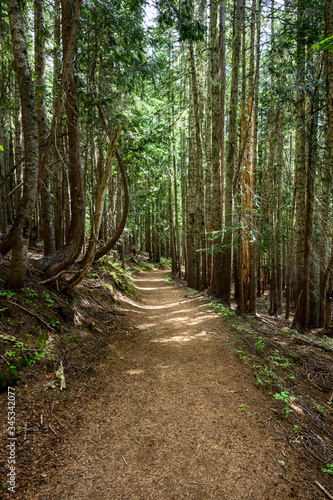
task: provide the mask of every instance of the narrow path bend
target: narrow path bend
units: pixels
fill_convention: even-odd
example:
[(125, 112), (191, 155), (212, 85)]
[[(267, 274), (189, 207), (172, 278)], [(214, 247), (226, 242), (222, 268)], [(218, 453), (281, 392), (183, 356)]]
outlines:
[(269, 403), (255, 386), (252, 375), (240, 362), (231, 347), (221, 319), (208, 309), (206, 300), (182, 287), (169, 284), (165, 279), (166, 271), (151, 271), (139, 275), (135, 280), (141, 299), (137, 302), (126, 298), (119, 307), (131, 314), (134, 327), (129, 333), (108, 346), (105, 361), (100, 369), (103, 385), (102, 394), (93, 398), (86, 412), (84, 425), (74, 441), (68, 444), (68, 465), (54, 476), (51, 499), (137, 500), (206, 499), (243, 499), (266, 500), (295, 498), (304, 499), (316, 498), (307, 492), (305, 482), (298, 482), (297, 473), (301, 474), (285, 439), (270, 420)]

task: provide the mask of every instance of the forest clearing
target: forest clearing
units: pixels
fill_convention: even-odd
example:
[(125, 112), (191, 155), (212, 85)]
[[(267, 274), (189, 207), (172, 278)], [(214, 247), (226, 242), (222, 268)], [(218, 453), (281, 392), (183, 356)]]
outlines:
[(333, 324), (333, 0), (15, 0), (0, 1), (0, 375), (1, 401), (0, 496), (6, 498), (192, 498), (313, 499), (333, 497)]

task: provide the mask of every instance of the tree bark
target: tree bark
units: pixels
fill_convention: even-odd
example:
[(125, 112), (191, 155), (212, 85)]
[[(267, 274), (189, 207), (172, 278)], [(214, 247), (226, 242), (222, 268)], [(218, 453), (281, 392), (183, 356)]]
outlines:
[(189, 131), (189, 147), (188, 170), (187, 197), (186, 229), (187, 238), (186, 242), (187, 248), (187, 271), (186, 278), (189, 287), (194, 289), (197, 288), (196, 275), (197, 277), (196, 248), (195, 221), (196, 189), (195, 182), (196, 173), (194, 152), (195, 152), (194, 120), (193, 99), (193, 94), (190, 87)]
[(85, 219), (85, 204), (82, 172), (81, 165), (81, 154), (79, 124), (79, 111), (77, 99), (74, 72), (73, 58), (69, 60), (69, 54), (74, 54), (74, 49), (72, 45), (77, 39), (72, 37), (72, 24), (76, 22), (77, 6), (73, 12), (72, 4), (70, 0), (62, 0), (62, 30), (63, 38), (64, 62), (70, 60), (70, 69), (66, 68), (66, 106), (68, 133), (69, 159), (69, 166), (70, 170), (69, 175), (71, 198), (71, 224), (69, 230), (68, 240), (65, 246), (35, 262), (36, 268), (43, 272), (48, 276), (54, 276), (74, 263), (79, 255), (84, 241)]
[[(25, 165), (23, 194), (19, 209), (9, 236), (12, 249), (12, 258), (8, 284), (9, 288), (21, 288), (25, 282), (27, 268), (28, 246), (32, 218), (35, 206), (37, 189), (38, 167), (38, 154), (37, 119), (33, 85), (29, 66), (28, 55), (24, 34), (24, 27), (19, 0), (9, 0), (7, 1), (16, 73), (21, 102), (22, 116), (22, 125), (24, 138), (25, 154)], [(0, 250), (3, 251), (3, 244)]]
[(233, 208), (233, 185), (235, 169), (235, 153), (237, 142), (237, 113), (238, 91), (239, 69), (241, 42), (241, 30), (244, 4), (244, 0), (235, 0), (235, 12), (234, 27), (232, 47), (232, 66), (231, 87), (229, 111), (228, 142), (226, 156), (226, 176), (225, 199), (225, 232), (222, 245), (224, 254), (223, 259), (223, 293), (222, 298), (225, 303), (230, 305), (231, 295), (232, 261), (232, 232), (233, 218), (232, 214)]
[[(305, 63), (305, 44), (302, 24), (303, 14), (302, 0), (298, 0), (297, 17), (298, 23), (296, 64), (299, 81), (297, 87), (296, 120), (296, 157), (295, 174), (296, 196), (296, 236), (295, 240), (296, 244), (295, 254), (296, 260), (295, 302), (297, 303), (302, 289), (303, 277), (305, 225), (306, 213), (305, 205), (306, 191), (306, 174), (305, 151), (305, 132), (304, 128), (305, 120), (305, 94), (303, 86)], [(301, 299), (303, 301), (307, 299), (303, 295)]]
[(119, 239), (122, 234), (126, 224), (128, 214), (129, 206), (129, 193), (127, 179), (125, 170), (118, 148), (116, 148), (116, 156), (118, 163), (123, 184), (124, 192), (124, 204), (122, 217), (119, 225), (117, 229), (110, 240), (103, 246), (97, 250), (95, 256), (94, 261), (96, 261), (107, 253), (115, 246)]
[(220, 145), (221, 135), (220, 106), (220, 89), (219, 68), (220, 64), (219, 57), (218, 16), (218, 0), (211, 0), (210, 5), (210, 38), (211, 60), (211, 80), (212, 120), (211, 126), (212, 134), (212, 144), (211, 148), (212, 156), (212, 222), (213, 220), (212, 228), (214, 236), (213, 249), (212, 275), (211, 286), (212, 291), (217, 297), (222, 298), (223, 282), (223, 255), (221, 250), (222, 240), (222, 217), (221, 194), (221, 173), (220, 154), (224, 156), (224, 150), (222, 154)]
[(91, 227), (91, 232), (87, 251), (82, 262), (83, 266), (80, 271), (71, 278), (66, 285), (72, 287), (76, 286), (87, 274), (93, 262), (96, 258), (95, 249), (96, 251), (97, 242), (101, 226), (109, 177), (121, 130), (119, 125), (110, 138), (108, 155), (106, 165), (101, 177), (97, 193), (94, 214)]
[[(39, 164), (41, 164), (43, 156), (43, 150), (47, 140), (48, 132), (46, 110), (46, 92), (45, 69), (45, 32), (44, 7), (44, 0), (34, 0), (34, 20), (35, 42), (35, 72), (36, 76), (35, 85), (35, 96), (37, 117), (38, 133), (38, 142), (39, 150), (38, 152)], [(56, 251), (53, 218), (52, 201), (50, 187), (50, 174), (48, 166), (46, 166), (44, 179), (41, 190), (41, 204), (42, 234), (44, 242), (44, 256)]]
[(196, 148), (196, 175), (197, 181), (196, 192), (198, 201), (197, 210), (198, 219), (196, 222), (197, 230), (197, 234), (196, 238), (197, 242), (197, 246), (196, 250), (201, 249), (201, 263), (200, 260), (200, 254), (198, 254), (198, 260), (196, 268), (196, 289), (203, 289), (207, 288), (206, 261), (206, 253), (205, 248), (206, 244), (205, 235), (205, 210), (204, 212), (205, 203), (203, 173), (203, 152), (202, 143), (201, 124), (199, 112), (199, 102), (196, 70), (194, 48), (194, 43), (191, 39), (189, 43), (190, 59), (190, 66), (192, 82), (191, 88), (193, 93), (193, 103), (195, 130)]

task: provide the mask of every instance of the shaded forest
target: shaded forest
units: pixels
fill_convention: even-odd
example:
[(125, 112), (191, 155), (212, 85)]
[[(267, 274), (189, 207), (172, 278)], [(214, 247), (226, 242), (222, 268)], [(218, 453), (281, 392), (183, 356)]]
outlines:
[[(110, 252), (115, 260), (146, 258), (157, 264), (161, 258), (171, 258), (173, 275), (185, 279), (191, 288), (210, 291), (227, 306), (234, 300), (240, 313), (256, 314), (258, 298), (269, 292), (269, 313), (292, 318), (292, 325), (304, 329), (331, 325), (332, 269), (333, 49), (333, 1), (278, 0), (188, 1), (158, 0), (151, 2), (126, 0), (93, 2), (76, 0), (32, 1), (9, 0), (0, 4), (1, 59), (0, 76), (0, 204), (1, 254), (12, 261), (5, 285), (12, 290), (23, 287), (29, 264), (40, 272), (41, 278), (63, 289), (74, 287), (86, 276), (94, 262)], [(38, 256), (29, 254), (29, 249), (39, 249)]]
[[(0, 494), (9, 499), (17, 484), (19, 498), (171, 498), (304, 498), (332, 497), (333, 452), (332, 415), (333, 407), (332, 320), (333, 276), (333, 0), (0, 0), (0, 380), (3, 450), (7, 451), (9, 435), (17, 443), (15, 465), (0, 453)], [(8, 425), (14, 405), (17, 413)]]

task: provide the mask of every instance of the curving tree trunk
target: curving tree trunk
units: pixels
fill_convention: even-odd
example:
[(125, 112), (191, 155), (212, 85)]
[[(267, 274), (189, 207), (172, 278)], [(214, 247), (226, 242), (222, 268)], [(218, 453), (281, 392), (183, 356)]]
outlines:
[(118, 142), (121, 130), (121, 126), (119, 126), (110, 139), (108, 155), (105, 169), (102, 175), (98, 189), (95, 206), (94, 216), (92, 221), (90, 238), (88, 248), (83, 261), (83, 266), (81, 270), (70, 279), (67, 285), (73, 287), (77, 285), (87, 274), (94, 260), (97, 242), (100, 231), (106, 196), (109, 178), (114, 157), (117, 143)]
[(22, 113), (22, 123), (25, 151), (25, 160), (24, 183), (22, 199), (11, 231), (1, 247), (0, 252), (4, 253), (12, 247), (12, 259), (8, 283), (9, 288), (21, 288), (25, 282), (27, 268), (28, 246), (32, 218), (35, 206), (37, 189), (38, 167), (38, 153), (37, 120), (33, 86), (29, 64), (28, 55), (24, 33), (24, 27), (19, 0), (8, 0), (7, 2), (16, 72), (21, 103)]
[[(81, 156), (79, 122), (79, 111), (77, 99), (74, 72), (73, 57), (70, 64), (70, 70), (66, 71), (67, 75), (65, 89), (69, 152), (69, 177), (71, 197), (71, 223), (67, 243), (56, 251), (38, 260), (35, 264), (36, 268), (43, 272), (48, 276), (54, 276), (74, 263), (78, 257), (84, 241), (85, 219), (85, 204), (82, 172), (81, 165)], [(71, 0), (62, 0), (62, 25), (64, 61), (69, 61), (69, 54), (72, 54), (74, 50), (72, 44), (77, 40), (72, 38), (72, 24), (75, 20), (76, 12), (73, 8)]]

